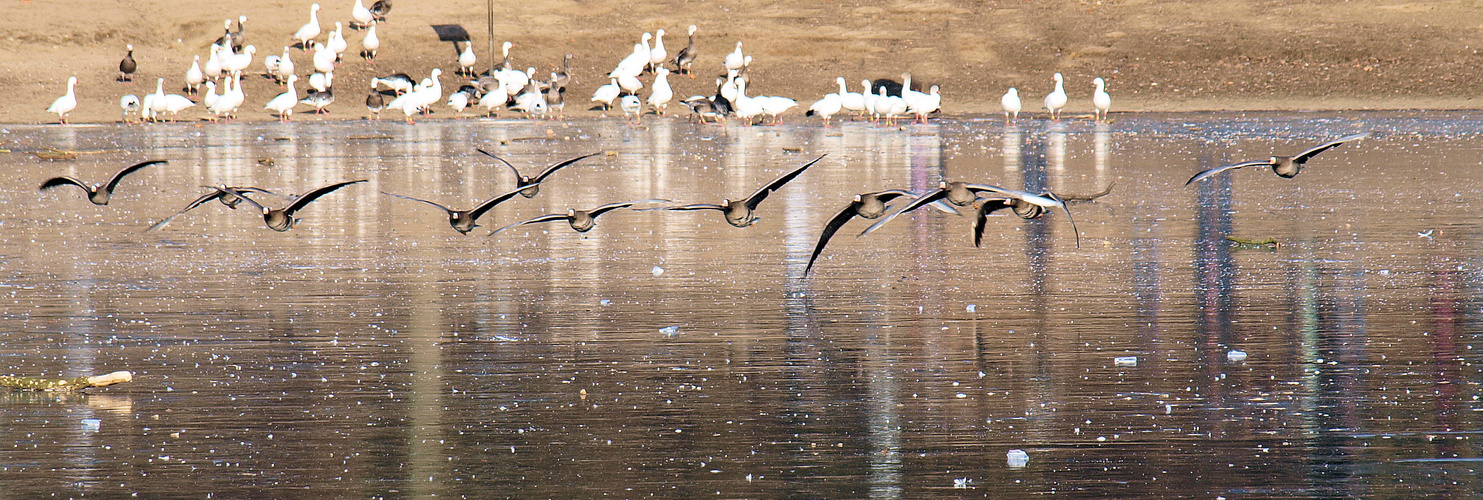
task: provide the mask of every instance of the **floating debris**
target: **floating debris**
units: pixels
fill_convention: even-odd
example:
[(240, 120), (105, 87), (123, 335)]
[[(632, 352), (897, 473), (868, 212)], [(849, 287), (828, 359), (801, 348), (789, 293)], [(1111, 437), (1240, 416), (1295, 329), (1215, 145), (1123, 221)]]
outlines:
[(1115, 365), (1121, 367), (1134, 367), (1138, 365), (1138, 360), (1136, 356), (1126, 356), (1124, 357), (1116, 357), (1114, 360)]
[(1233, 249), (1259, 249), (1271, 251), (1275, 251), (1280, 245), (1274, 238), (1268, 238), (1259, 240), (1242, 238), (1234, 236), (1226, 236), (1226, 240), (1233, 242)]
[(1241, 362), (1246, 360), (1248, 356), (1246, 352), (1239, 350), (1232, 350), (1227, 353), (1227, 357), (1228, 361), (1233, 362)]
[(1029, 456), (1025, 451), (1018, 449), (1012, 449), (1007, 452), (1007, 463), (1008, 467), (1017, 469), (1026, 467), (1029, 460)]

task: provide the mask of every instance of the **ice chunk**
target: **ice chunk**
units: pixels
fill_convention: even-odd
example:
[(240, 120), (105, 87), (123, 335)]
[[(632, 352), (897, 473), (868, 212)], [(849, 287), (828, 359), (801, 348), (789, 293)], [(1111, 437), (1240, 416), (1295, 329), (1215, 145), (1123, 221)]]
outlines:
[(664, 327), (659, 330), (660, 334), (661, 333), (668, 336), (673, 336), (678, 334), (680, 329), (676, 324), (671, 326)]
[(1227, 357), (1228, 361), (1235, 363), (1245, 361), (1248, 356), (1246, 352), (1239, 350), (1232, 350), (1227, 352)]
[(1024, 451), (1019, 449), (1012, 449), (1007, 452), (1007, 463), (1009, 468), (1023, 468), (1027, 465), (1029, 458), (1028, 454)]
[(652, 266), (651, 272), (654, 277), (657, 277), (663, 274), (665, 270), (659, 266)]
[(1125, 356), (1123, 357), (1116, 357), (1114, 360), (1116, 366), (1123, 367), (1133, 367), (1137, 366), (1138, 360), (1136, 356)]

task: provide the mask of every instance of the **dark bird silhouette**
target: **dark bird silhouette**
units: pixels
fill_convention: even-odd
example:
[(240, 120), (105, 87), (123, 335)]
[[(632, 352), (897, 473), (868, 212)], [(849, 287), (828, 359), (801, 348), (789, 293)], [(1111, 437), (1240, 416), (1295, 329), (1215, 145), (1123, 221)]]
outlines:
[(527, 198), (533, 198), (539, 191), (539, 184), (558, 170), (584, 159), (601, 154), (593, 153), (573, 158), (551, 165), (537, 175), (533, 177), (523, 175), (507, 161), (489, 152), (475, 148), (478, 152), (495, 159), (509, 167), (517, 179), (517, 186), (521, 188), (520, 194)]
[(392, 7), (392, 0), (378, 0), (372, 4), (369, 9), (371, 12), (375, 21), (380, 22), (386, 22), (386, 17)]
[(490, 233), (491, 236), (511, 228), (523, 225), (556, 221), (566, 221), (575, 231), (584, 233), (592, 229), (595, 225), (595, 221), (598, 216), (613, 210), (630, 207), (638, 203), (653, 202), (667, 202), (671, 200), (655, 199), (606, 204), (589, 210), (568, 209), (566, 214), (549, 214), (511, 224), (500, 228)]
[[(859, 236), (873, 232), (899, 215), (916, 209), (926, 204), (940, 200), (944, 200), (956, 206), (969, 206), (986, 193), (988, 197), (1014, 200), (1010, 203), (1023, 203), (1044, 208), (1059, 207), (1065, 210), (1075, 232), (1075, 225), (1070, 213), (1063, 202), (1052, 195), (1048, 196), (1035, 195), (1030, 193), (991, 185), (941, 181), (938, 189), (926, 193), (862, 231)], [(1079, 246), (1079, 233), (1077, 238)]]
[(64, 185), (75, 185), (87, 192), (89, 201), (98, 206), (107, 205), (114, 190), (123, 177), (150, 165), (169, 163), (164, 160), (154, 160), (136, 164), (123, 169), (113, 175), (107, 183), (99, 185), (90, 185), (72, 177), (64, 176), (51, 178), (41, 184), (40, 190), (44, 191), (51, 188)]
[(239, 197), (262, 211), (264, 221), (270, 229), (281, 232), (287, 231), (295, 226), (299, 219), (292, 217), (296, 212), (323, 195), (327, 194), (348, 185), (365, 182), (366, 179), (342, 182), (321, 187), (301, 195), (296, 198), (286, 207), (282, 209), (270, 209), (246, 196), (242, 192), (229, 187), (223, 187), (215, 188)]
[[(1014, 214), (1024, 220), (1038, 219), (1046, 214), (1045, 207), (1020, 199), (1009, 197), (997, 198), (991, 197), (983, 199), (978, 207), (974, 225), (974, 241), (975, 247), (981, 247), (981, 242), (988, 215), (1006, 208), (1011, 209)], [(1098, 193), (1087, 195), (1079, 195), (1075, 194), (1059, 195), (1048, 191), (1040, 195), (1059, 201), (1064, 204), (1079, 201), (1091, 201), (1108, 195), (1116, 183), (1112, 182), (1104, 190)]]
[(218, 187), (208, 186), (201, 186), (213, 191), (201, 196), (176, 213), (156, 223), (145, 230), (146, 232), (162, 228), (178, 217), (212, 200), (219, 200), (221, 204), (234, 210), (245, 199), (226, 190), (230, 189), (236, 192), (247, 192), (265, 194), (275, 196), (282, 196), (271, 191), (251, 186)]
[(1275, 174), (1284, 178), (1292, 178), (1299, 174), (1306, 162), (1322, 152), (1345, 143), (1366, 137), (1371, 134), (1367, 132), (1338, 138), (1311, 148), (1293, 156), (1271, 156), (1268, 160), (1248, 161), (1226, 165), (1199, 172), (1187, 181), (1186, 186), (1193, 183), (1226, 171), (1251, 166), (1270, 166)]
[(834, 234), (844, 225), (857, 216), (867, 219), (878, 219), (891, 208), (885, 203), (902, 196), (909, 196), (916, 197), (918, 194), (902, 190), (886, 190), (870, 193), (856, 194), (851, 203), (838, 212), (825, 226), (807, 265), (804, 275), (808, 275), (817, 258)]
[(448, 215), (451, 228), (465, 235), (479, 225), (475, 223), (480, 217), (495, 206), (521, 193), (528, 186), (522, 186), (516, 189), (489, 199), (469, 211), (459, 211), (450, 209), (440, 204), (430, 201), (407, 196), (383, 192), (386, 195), (425, 203), (443, 210)]
[(736, 227), (747, 227), (760, 220), (753, 212), (756, 208), (768, 195), (777, 190), (807, 169), (822, 160), (826, 155), (821, 156), (798, 168), (783, 175), (763, 186), (746, 199), (735, 201), (724, 199), (721, 204), (697, 204), (669, 207), (660, 207), (646, 210), (681, 210), (685, 211), (700, 210), (720, 210), (727, 222)]
[(132, 76), (137, 70), (137, 63), (132, 55), (133, 49), (132, 44), (127, 45), (127, 55), (120, 61), (119, 68), (121, 75), (119, 81), (124, 82), (128, 82), (132, 81)]

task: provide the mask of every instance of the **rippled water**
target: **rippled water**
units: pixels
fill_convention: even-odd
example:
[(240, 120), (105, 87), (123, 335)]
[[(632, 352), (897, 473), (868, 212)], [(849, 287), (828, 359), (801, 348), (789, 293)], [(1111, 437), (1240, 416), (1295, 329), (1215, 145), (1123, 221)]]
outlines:
[[(660, 120), (635, 130), (615, 121), (360, 123), (7, 127), (0, 141), (13, 172), (0, 180), (0, 373), (65, 377), (133, 369), (135, 381), (82, 395), (0, 394), (0, 497), (422, 497), (1013, 498), (1055, 493), (1081, 497), (1475, 497), (1480, 485), (1480, 246), (1483, 121), (1467, 113), (1137, 114), (1112, 123), (958, 120), (905, 127), (721, 127)], [(971, 220), (922, 210), (859, 239), (859, 219), (841, 229), (807, 279), (801, 276), (821, 227), (856, 192), (934, 187), (940, 178), (1090, 194), (1115, 181), (1111, 196), (1074, 206), (1080, 246), (1061, 212), (1028, 223), (1012, 216), (991, 216), (983, 248), (972, 247)], [(651, 197), (693, 203), (743, 197), (779, 174), (826, 152), (828, 157), (762, 203), (755, 227), (733, 229), (716, 212), (614, 211), (583, 235), (560, 223), (526, 226), (487, 238), (488, 230), (541, 214)], [(218, 183), (294, 192), (353, 178), (368, 179), (309, 204), (297, 229), (274, 233), (251, 211), (206, 204), (157, 232), (143, 230)], [(436, 208), (379, 194), (378, 190), (429, 199), (462, 209), (514, 186), (509, 171), (473, 150), (490, 149), (526, 171), (584, 153), (604, 153), (553, 175), (533, 200), (517, 198), (484, 216), (484, 228), (460, 236)], [(1291, 181), (1252, 168), (1188, 188), (1183, 182), (1202, 167), (1300, 150), (1317, 141), (1360, 131), (1374, 136), (1324, 153)], [(150, 158), (171, 161), (126, 177), (109, 207), (94, 207), (69, 187), (37, 194), (40, 181), (62, 173), (98, 183), (123, 166)], [(28, 153), (52, 147), (83, 152), (77, 160), (43, 161)], [(1233, 245), (1225, 236), (1278, 242), (1276, 247)], [(1012, 468), (1010, 450), (1023, 450), (1029, 462)]]

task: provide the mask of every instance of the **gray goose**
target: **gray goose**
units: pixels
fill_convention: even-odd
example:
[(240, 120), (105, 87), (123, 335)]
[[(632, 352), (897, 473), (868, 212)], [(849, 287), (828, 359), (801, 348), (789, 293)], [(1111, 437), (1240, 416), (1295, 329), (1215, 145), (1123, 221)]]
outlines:
[(453, 210), (443, 205), (427, 200), (397, 194), (382, 192), (386, 195), (424, 203), (442, 209), (447, 214), (451, 228), (462, 234), (467, 234), (479, 225), (475, 224), (481, 216), (497, 205), (523, 192), (526, 186), (521, 187), (509, 192), (501, 194), (487, 200), (470, 210), (465, 211)]
[(656, 199), (649, 199), (607, 204), (588, 210), (569, 209), (565, 214), (549, 214), (518, 222), (502, 227), (491, 232), (490, 236), (515, 227), (530, 224), (558, 221), (567, 221), (572, 229), (580, 233), (584, 233), (595, 227), (595, 221), (597, 217), (610, 211), (630, 207), (638, 203), (653, 202), (666, 202), (670, 200)]
[(232, 194), (228, 190), (239, 192), (248, 192), (280, 196), (276, 193), (260, 188), (248, 186), (236, 186), (232, 187), (222, 186), (218, 187), (208, 186), (203, 186), (213, 191), (201, 196), (176, 213), (156, 223), (145, 230), (146, 232), (159, 229), (167, 225), (176, 218), (212, 200), (219, 200), (222, 205), (234, 210), (243, 201), (242, 197)]
[(123, 177), (148, 166), (169, 163), (164, 160), (155, 160), (140, 163), (124, 168), (113, 175), (105, 184), (91, 185), (72, 177), (66, 176), (55, 177), (47, 180), (39, 187), (41, 191), (64, 185), (76, 185), (87, 193), (89, 201), (96, 205), (102, 206), (107, 205), (111, 197), (112, 193)]
[(515, 174), (517, 181), (517, 185), (520, 189), (520, 194), (527, 198), (533, 198), (539, 191), (539, 184), (558, 170), (577, 162), (601, 153), (592, 153), (573, 158), (551, 165), (534, 177), (523, 175), (507, 161), (487, 151), (476, 148), (478, 152), (495, 159), (507, 166)]
[(363, 179), (359, 180), (342, 182), (321, 187), (299, 196), (283, 209), (270, 209), (244, 195), (243, 192), (229, 187), (222, 187), (214, 188), (238, 197), (261, 210), (266, 226), (275, 231), (284, 232), (293, 228), (299, 220), (293, 216), (297, 211), (324, 195), (346, 186), (367, 181)]
[(1299, 174), (1307, 161), (1322, 152), (1345, 143), (1367, 137), (1369, 132), (1341, 137), (1310, 148), (1294, 156), (1271, 156), (1268, 160), (1248, 161), (1226, 165), (1199, 172), (1188, 180), (1186, 185), (1205, 179), (1225, 171), (1237, 169), (1249, 166), (1270, 166), (1275, 174), (1284, 178), (1292, 178)]
[(746, 199), (734, 201), (724, 198), (721, 204), (697, 204), (649, 209), (643, 210), (675, 210), (682, 211), (705, 210), (716, 210), (721, 212), (727, 222), (735, 227), (742, 228), (750, 226), (761, 219), (755, 216), (754, 211), (759, 204), (771, 193), (777, 190), (807, 169), (822, 160), (826, 155), (822, 155), (808, 163), (781, 176), (761, 187)]

